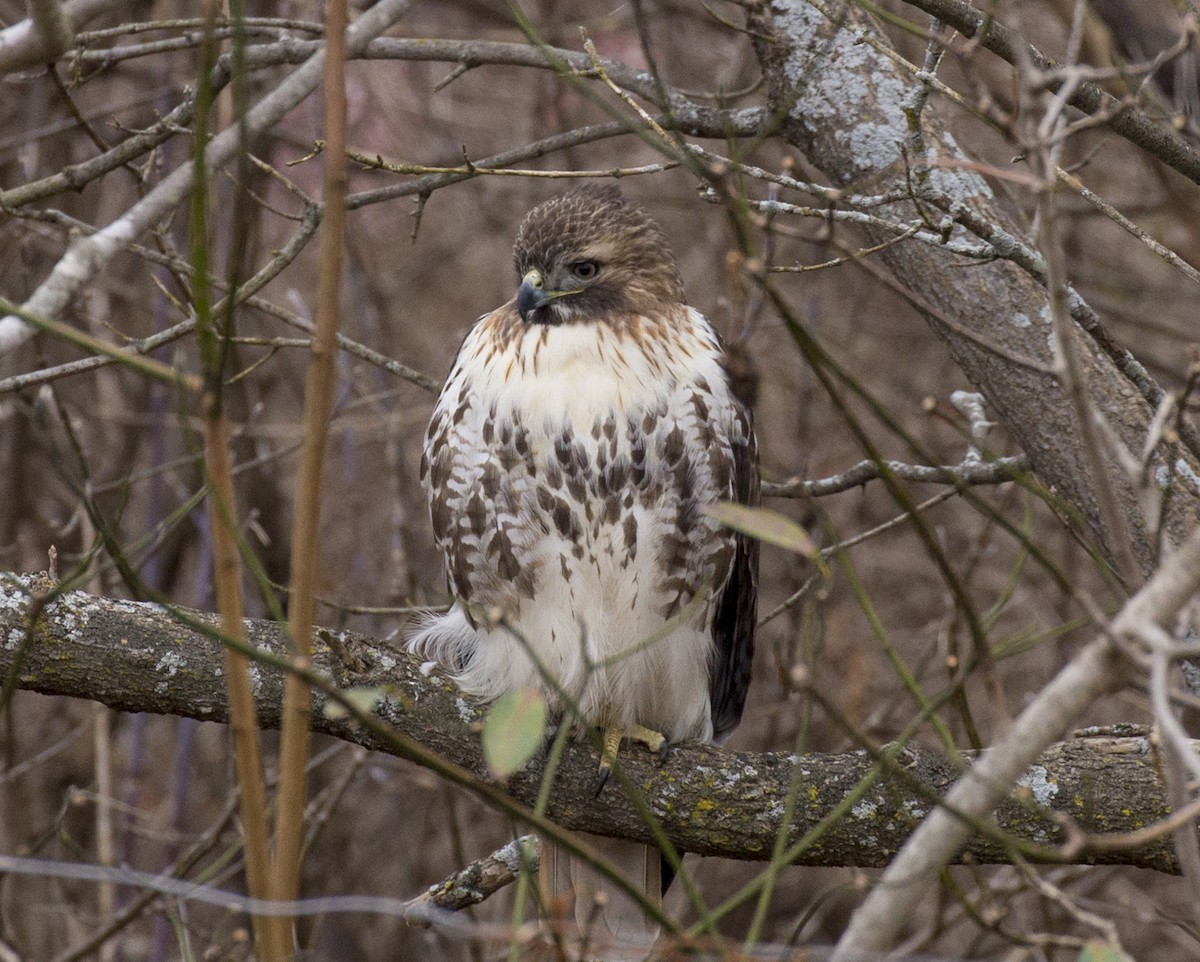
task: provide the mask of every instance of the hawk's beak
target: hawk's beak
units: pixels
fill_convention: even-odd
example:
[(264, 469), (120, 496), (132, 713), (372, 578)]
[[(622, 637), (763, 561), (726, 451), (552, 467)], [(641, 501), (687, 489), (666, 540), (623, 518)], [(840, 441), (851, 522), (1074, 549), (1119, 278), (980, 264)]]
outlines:
[(545, 305), (551, 298), (544, 289), (544, 280), (541, 271), (535, 268), (527, 272), (520, 285), (517, 297), (517, 310), (523, 321), (528, 321), (528, 317), (531, 312)]
[(517, 294), (517, 309), (523, 321), (528, 321), (531, 313), (558, 298), (582, 293), (583, 288), (568, 290), (546, 290), (543, 273), (539, 269), (535, 268), (527, 272), (523, 278)]

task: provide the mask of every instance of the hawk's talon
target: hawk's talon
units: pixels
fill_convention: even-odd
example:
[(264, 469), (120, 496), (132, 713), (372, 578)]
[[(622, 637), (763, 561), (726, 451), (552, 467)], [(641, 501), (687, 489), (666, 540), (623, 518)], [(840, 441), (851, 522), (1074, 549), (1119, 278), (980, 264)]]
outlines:
[(593, 799), (599, 798), (611, 774), (611, 766), (606, 766), (603, 760), (598, 773), (597, 781), (592, 794)]
[(638, 741), (645, 745), (653, 752), (659, 755), (661, 761), (665, 761), (670, 744), (664, 735), (640, 725), (635, 725), (629, 730), (613, 727), (601, 729), (603, 741), (598, 776), (598, 783), (593, 796), (598, 797), (609, 779), (622, 739), (627, 738), (631, 741)]
[(602, 729), (602, 747), (598, 775), (598, 781), (593, 797), (599, 797), (611, 774), (611, 770), (619, 749), (620, 742), (624, 734), (622, 730), (614, 727)]
[(653, 753), (662, 753), (666, 751), (669, 744), (665, 736), (661, 733), (636, 724), (631, 731), (624, 732), (624, 736), (633, 741), (641, 742)]

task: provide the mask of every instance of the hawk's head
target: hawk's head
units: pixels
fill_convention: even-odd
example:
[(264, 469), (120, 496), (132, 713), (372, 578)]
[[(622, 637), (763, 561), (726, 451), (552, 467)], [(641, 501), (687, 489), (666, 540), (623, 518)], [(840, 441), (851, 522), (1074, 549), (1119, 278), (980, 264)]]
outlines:
[(514, 249), (515, 263), (521, 282), (515, 306), (526, 323), (552, 324), (601, 320), (633, 314), (648, 316), (667, 313), (661, 308), (684, 303), (683, 285), (672, 253), (660, 228), (644, 211), (627, 201), (615, 186), (587, 184), (535, 207), (527, 216), (519, 229)]

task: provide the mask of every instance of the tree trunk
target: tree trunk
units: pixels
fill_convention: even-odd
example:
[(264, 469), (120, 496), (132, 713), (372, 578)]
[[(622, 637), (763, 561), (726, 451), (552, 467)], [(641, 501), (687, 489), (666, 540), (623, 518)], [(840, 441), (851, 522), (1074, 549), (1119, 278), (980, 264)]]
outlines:
[[(913, 240), (888, 246), (879, 255), (916, 300), (930, 306), (924, 317), (944, 340), (963, 374), (983, 393), (1000, 420), (1028, 454), (1037, 476), (1079, 510), (1108, 557), (1117, 555), (1116, 533), (1105, 530), (1091, 466), (1069, 398), (1056, 374), (1048, 295), (1045, 286), (1007, 257), (1014, 241), (1035, 254), (1034, 245), (1001, 209), (994, 192), (928, 105), (919, 116), (926, 156), (912, 156), (913, 94), (920, 83), (863, 38), (885, 46), (887, 42), (867, 15), (838, 1), (774, 0), (751, 19), (755, 43), (784, 139), (841, 187), (864, 195), (909, 188), (924, 201), (920, 209), (908, 199), (871, 210), (899, 224), (945, 219), (946, 240), (992, 245), (997, 259), (980, 263)], [(1127, 456), (1136, 461), (1145, 444), (1153, 411), (1134, 381), (1144, 374), (1132, 358), (1111, 350), (1122, 368), (1089, 335), (1074, 325), (1071, 334), (1084, 367), (1083, 382), (1089, 409), (1105, 420)], [(1159, 444), (1148, 475), (1161, 497), (1170, 484), (1166, 526), (1171, 542), (1180, 543), (1193, 524), (1200, 504), (1200, 462), (1184, 444)], [(1146, 574), (1158, 556), (1153, 532), (1139, 504), (1137, 487), (1109, 446), (1104, 470), (1114, 487), (1136, 560)], [(1094, 318), (1079, 298), (1071, 313)], [(875, 242), (895, 236), (876, 230)]]

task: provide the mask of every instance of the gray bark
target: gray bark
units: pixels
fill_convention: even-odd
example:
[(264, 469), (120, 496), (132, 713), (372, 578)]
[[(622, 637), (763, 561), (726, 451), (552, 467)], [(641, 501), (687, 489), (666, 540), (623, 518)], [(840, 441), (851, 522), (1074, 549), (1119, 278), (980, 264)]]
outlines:
[[(919, 118), (927, 156), (911, 156), (909, 98), (918, 81), (859, 38), (882, 38), (874, 24), (855, 8), (830, 0), (827, 16), (807, 0), (774, 0), (750, 21), (754, 30), (773, 39), (755, 41), (784, 139), (839, 185), (863, 194), (904, 187), (908, 173), (926, 216), (947, 214), (954, 226), (947, 239), (980, 241), (961, 225), (974, 220), (990, 226), (997, 255), (1004, 257), (1012, 240), (1033, 250), (1033, 242), (1007, 217), (987, 181), (968, 166), (970, 162), (930, 105)], [(946, 343), (961, 371), (986, 397), (993, 410), (1029, 456), (1034, 471), (1078, 510), (1109, 557), (1114, 557), (1120, 533), (1104, 529), (1092, 469), (1069, 398), (1058, 377), (1046, 370), (1054, 365), (1048, 294), (1040, 282), (1010, 261), (971, 262), (925, 244), (907, 242), (890, 246), (879, 255), (906, 287), (934, 309), (925, 317)], [(1126, 357), (1120, 369), (1091, 336), (1076, 328), (1072, 334), (1084, 366), (1084, 384), (1090, 408), (1106, 421), (1127, 452), (1135, 458), (1144, 446), (1153, 411), (1134, 381), (1142, 376)], [(1183, 444), (1160, 446), (1150, 475), (1160, 490), (1173, 483), (1166, 524), (1171, 541), (1179, 544), (1193, 525), (1200, 505), (1200, 463)], [(1103, 470), (1114, 486), (1136, 559), (1145, 574), (1155, 565), (1156, 545), (1139, 504), (1134, 482), (1109, 451)], [(907, 200), (872, 212), (905, 224), (918, 219), (923, 211)], [(1088, 312), (1081, 299), (1074, 301), (1080, 315)]]
[[(623, 750), (621, 764), (672, 842), (684, 851), (748, 860), (768, 860), (783, 824), (789, 793), (795, 792), (794, 812), (785, 829), (792, 845), (829, 818), (828, 830), (793, 860), (798, 864), (884, 866), (960, 774), (940, 753), (914, 745), (898, 753), (890, 770), (853, 798), (859, 784), (880, 770), (871, 754), (861, 751), (838, 754), (739, 753), (708, 746), (678, 746), (664, 764), (640, 747)], [(55, 589), (44, 579), (0, 575), (0, 671), (20, 689), (95, 700), (121, 710), (171, 714), (218, 722), (227, 720), (222, 651), (213, 616), (151, 604), (105, 599), (72, 590), (42, 607), (34, 595)], [(1054, 744), (1026, 773), (1017, 792), (994, 813), (997, 832), (1045, 857), (1081, 864), (1130, 864), (1166, 871), (1177, 871), (1169, 833), (1122, 848), (1065, 846), (1061, 819), (1109, 844), (1118, 833), (1141, 829), (1169, 813), (1154, 750), (1145, 736), (1107, 733)], [(314, 641), (314, 669), (342, 689), (387, 685), (388, 695), (376, 705), (376, 716), (429, 750), (458, 763), (482, 783), (490, 782), (479, 744), (480, 708), (468, 703), (443, 673), (363, 635), (319, 631)], [(615, 779), (597, 800), (593, 796), (598, 757), (588, 745), (570, 745), (558, 775), (548, 816), (564, 827), (598, 834), (651, 841), (650, 833)], [(404, 756), (406, 749), (353, 719), (326, 712), (329, 696), (315, 693), (313, 729), (373, 749)], [(252, 671), (260, 721), (267, 728), (279, 724), (283, 671), (260, 663)], [(247, 623), (250, 643), (276, 659), (287, 651), (283, 630), (272, 622)], [(976, 862), (1003, 863), (1010, 859), (1008, 843), (976, 834), (964, 853)], [(537, 758), (505, 786), (523, 805), (534, 802), (543, 772)], [(29, 612), (39, 613), (30, 630)]]

